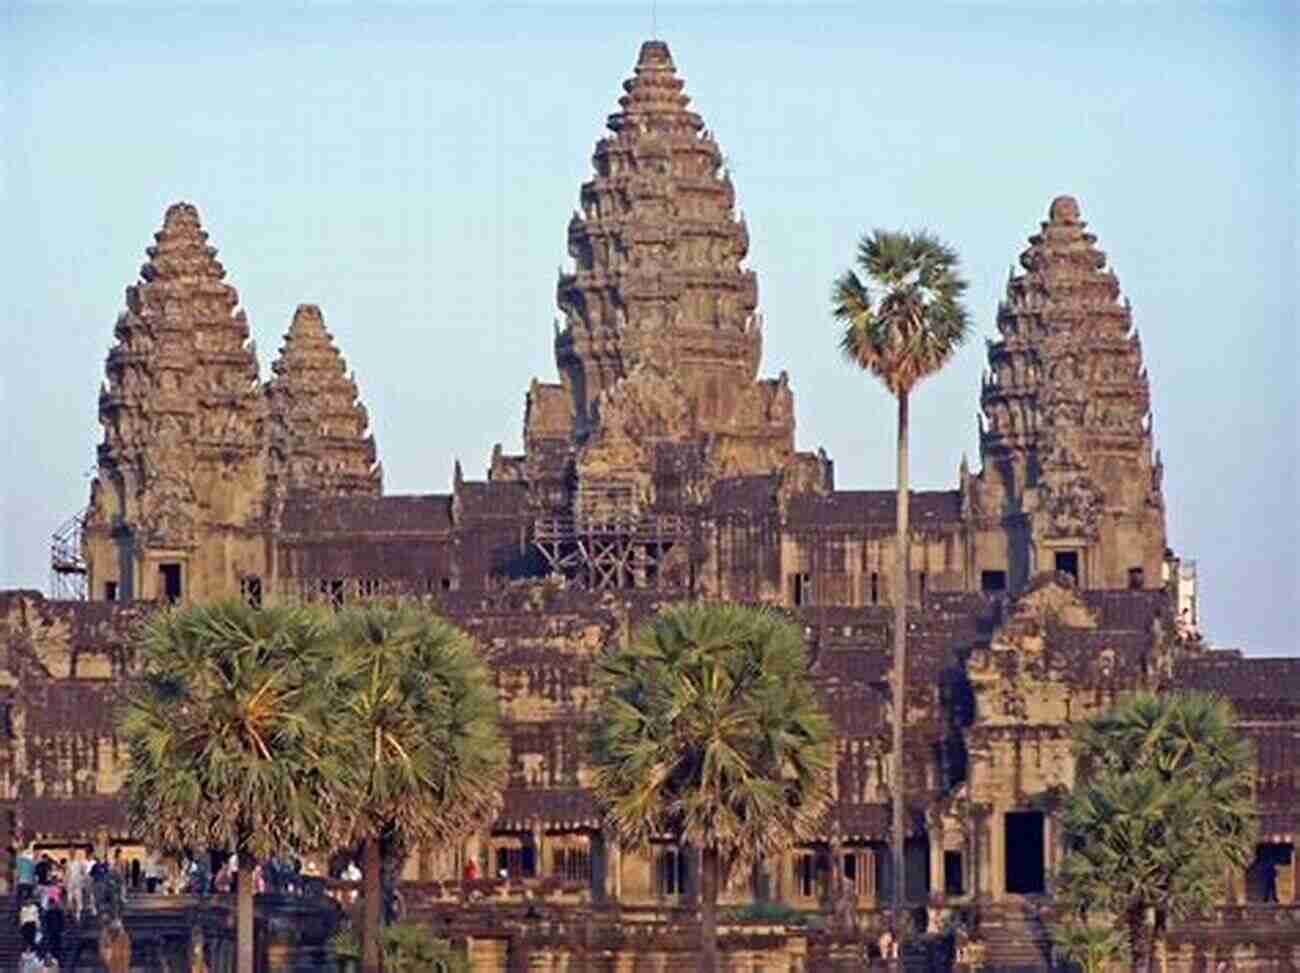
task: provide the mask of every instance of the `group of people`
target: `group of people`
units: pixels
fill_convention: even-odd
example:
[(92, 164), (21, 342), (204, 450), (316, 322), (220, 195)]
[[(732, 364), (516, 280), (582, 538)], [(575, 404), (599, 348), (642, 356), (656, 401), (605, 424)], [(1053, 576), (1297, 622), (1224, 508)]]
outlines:
[(17, 854), (15, 872), (19, 927), (23, 943), (23, 954), (19, 969), (23, 973), (57, 969), (63, 954), (63, 934), (67, 920), (79, 925), (85, 915), (95, 915), (109, 898), (110, 866), (78, 849), (73, 858), (56, 860), (46, 853), (37, 855), (34, 846), (28, 846)]

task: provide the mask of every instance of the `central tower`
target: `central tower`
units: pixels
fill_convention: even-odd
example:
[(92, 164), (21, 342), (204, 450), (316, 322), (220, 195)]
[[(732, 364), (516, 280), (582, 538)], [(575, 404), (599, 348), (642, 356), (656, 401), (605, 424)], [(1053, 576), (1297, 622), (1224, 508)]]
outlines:
[(761, 417), (744, 415), (758, 370), (762, 344), (755, 272), (740, 267), (750, 245), (746, 224), (734, 214), (735, 193), (719, 147), (689, 103), (665, 42), (649, 41), (642, 45), (633, 77), (624, 82), (620, 108), (606, 121), (611, 135), (598, 141), (593, 157), (594, 177), (580, 188), (581, 212), (575, 212), (568, 228), (568, 251), (575, 262), (574, 272), (560, 274), (556, 298), (566, 322), (556, 339), (557, 367), (573, 404), (575, 438), (584, 442), (600, 424), (601, 397), (643, 367), (678, 386), (693, 433), (734, 434)]

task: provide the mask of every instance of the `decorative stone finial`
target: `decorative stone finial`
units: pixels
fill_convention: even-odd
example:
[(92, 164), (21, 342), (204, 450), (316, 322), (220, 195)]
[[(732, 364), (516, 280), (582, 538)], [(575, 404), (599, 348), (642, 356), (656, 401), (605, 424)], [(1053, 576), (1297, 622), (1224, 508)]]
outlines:
[(643, 43), (640, 49), (637, 63), (637, 67), (673, 67), (672, 59), (667, 43), (659, 40), (650, 40)]
[(1080, 210), (1076, 199), (1068, 195), (1063, 195), (1055, 198), (1052, 202), (1049, 209), (1049, 221), (1055, 223), (1080, 223)]
[(164, 227), (172, 227), (178, 224), (196, 224), (200, 223), (198, 209), (191, 203), (184, 201), (179, 201), (169, 206), (166, 211), (164, 219)]

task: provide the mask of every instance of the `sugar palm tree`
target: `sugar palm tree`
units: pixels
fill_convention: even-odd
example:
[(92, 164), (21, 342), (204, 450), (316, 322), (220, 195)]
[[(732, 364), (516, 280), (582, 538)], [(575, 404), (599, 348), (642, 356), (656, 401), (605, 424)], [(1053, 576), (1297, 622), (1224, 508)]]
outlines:
[(849, 362), (879, 378), (898, 402), (896, 536), (893, 586), (894, 618), (892, 793), (893, 800), (892, 831), (893, 897), (891, 922), (897, 936), (902, 909), (904, 883), (903, 725), (905, 716), (906, 618), (908, 583), (908, 398), (921, 380), (943, 368), (969, 333), (968, 314), (960, 299), (968, 284), (957, 274), (957, 252), (927, 232), (910, 233), (876, 230), (859, 241), (856, 263), (863, 276), (851, 268), (835, 281), (832, 293), (832, 316), (843, 328), (839, 347)]
[(815, 835), (830, 797), (830, 722), (812, 695), (801, 630), (771, 610), (724, 603), (692, 602), (668, 606), (638, 631), (628, 645), (608, 649), (599, 666), (600, 701), (593, 737), (593, 788), (603, 805), (609, 829), (623, 848), (645, 850), (667, 835), (700, 851), (702, 941), (700, 971), (717, 970), (717, 900), (720, 887), (734, 872)]
[(1233, 708), (1221, 698), (1199, 693), (1159, 695), (1142, 693), (1080, 726), (1076, 743), (1078, 762), (1084, 770), (1066, 806), (1065, 829), (1073, 849), (1062, 864), (1061, 895), (1079, 911), (1102, 910), (1121, 918), (1126, 928), (1133, 969), (1145, 958), (1148, 969), (1154, 971), (1170, 919), (1180, 919), (1202, 913), (1224, 896), (1226, 867), (1245, 868), (1254, 852), (1253, 761), (1249, 743), (1235, 730)]
[(154, 848), (230, 849), (237, 857), (237, 966), (239, 973), (253, 973), (253, 870), (257, 861), (287, 848), (323, 846), (333, 810), (322, 785), (339, 771), (322, 744), (323, 698), (314, 690), (332, 638), (329, 614), (306, 606), (269, 605), (258, 609), (234, 600), (163, 611), (151, 617), (136, 644), (141, 675), (130, 690), (118, 730), (131, 755), (123, 785), (132, 831)]
[(329, 687), (333, 699), (330, 736), (343, 769), (336, 782), (343, 844), (364, 843), (362, 950), (362, 970), (372, 973), (380, 969), (381, 844), (407, 847), (422, 843), (454, 844), (493, 819), (500, 807), (507, 766), (507, 750), (498, 725), (496, 694), (468, 636), (417, 602), (392, 600), (371, 602), (344, 610), (337, 619), (341, 651)]

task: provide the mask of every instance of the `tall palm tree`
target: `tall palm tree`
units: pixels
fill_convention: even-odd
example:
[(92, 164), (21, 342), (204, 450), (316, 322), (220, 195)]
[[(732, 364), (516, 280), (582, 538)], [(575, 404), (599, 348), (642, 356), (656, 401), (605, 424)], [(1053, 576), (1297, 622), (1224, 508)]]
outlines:
[(305, 606), (270, 605), (259, 609), (233, 600), (159, 612), (148, 622), (136, 644), (141, 674), (131, 687), (118, 729), (131, 755), (123, 787), (133, 831), (154, 848), (230, 849), (237, 857), (237, 960), (239, 973), (253, 973), (253, 872), (256, 862), (288, 848), (321, 847), (333, 811), (323, 784), (339, 771), (322, 745), (323, 698), (315, 689), (332, 640), (329, 613)]
[(1169, 921), (1202, 913), (1223, 896), (1226, 865), (1245, 868), (1254, 852), (1253, 761), (1249, 743), (1235, 730), (1233, 709), (1225, 700), (1208, 694), (1140, 694), (1084, 723), (1077, 731), (1076, 752), (1082, 774), (1066, 806), (1065, 827), (1073, 849), (1062, 864), (1062, 897), (1080, 910), (1099, 909), (1124, 918), (1133, 968), (1145, 957), (1148, 969), (1154, 971)]
[(801, 630), (771, 610), (718, 602), (689, 602), (669, 606), (641, 628), (628, 645), (607, 649), (599, 669), (600, 702), (593, 734), (593, 786), (615, 839), (625, 848), (643, 850), (667, 835), (699, 850), (701, 865), (701, 972), (717, 970), (717, 897), (729, 875), (814, 835), (830, 799), (830, 724), (810, 688)]
[(960, 299), (968, 284), (957, 274), (957, 253), (928, 232), (891, 232), (877, 229), (859, 241), (856, 263), (863, 276), (851, 268), (835, 281), (832, 293), (832, 315), (843, 328), (839, 347), (849, 362), (879, 378), (898, 401), (896, 539), (893, 587), (894, 621), (892, 791), (892, 841), (893, 889), (891, 922), (897, 938), (904, 897), (904, 846), (903, 727), (905, 714), (906, 626), (908, 587), (908, 398), (919, 381), (943, 368), (969, 333), (969, 316)]
[(335, 781), (344, 845), (364, 842), (362, 968), (367, 973), (380, 970), (381, 845), (453, 844), (491, 820), (499, 809), (507, 768), (507, 749), (498, 725), (496, 694), (468, 636), (415, 601), (375, 601), (344, 610), (338, 617), (340, 652), (329, 690), (333, 700), (330, 735), (343, 771)]

